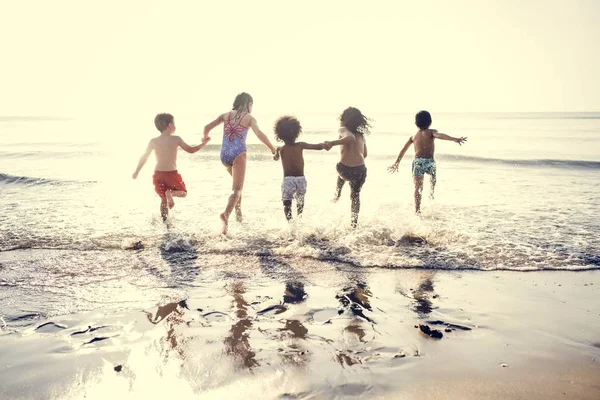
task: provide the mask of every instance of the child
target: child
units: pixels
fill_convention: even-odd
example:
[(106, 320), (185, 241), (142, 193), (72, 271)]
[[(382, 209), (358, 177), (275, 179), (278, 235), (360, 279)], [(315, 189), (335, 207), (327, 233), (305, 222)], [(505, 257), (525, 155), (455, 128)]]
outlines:
[(247, 161), (247, 153), (246, 140), (249, 129), (253, 131), (259, 140), (270, 149), (271, 153), (275, 155), (275, 148), (264, 133), (259, 129), (257, 119), (252, 115), (253, 105), (253, 97), (249, 94), (243, 91), (234, 98), (232, 110), (220, 115), (204, 127), (204, 139), (208, 138), (210, 131), (223, 123), (223, 137), (220, 157), (221, 161), (232, 178), (232, 191), (224, 211), (220, 216), (222, 223), (222, 234), (227, 235), (230, 214), (235, 208), (237, 221), (242, 223), (242, 213), (241, 209), (242, 193), (245, 180)]
[(157, 161), (153, 178), (156, 193), (160, 196), (161, 200), (160, 210), (163, 221), (166, 221), (168, 214), (168, 209), (174, 207), (174, 202), (173, 197), (186, 197), (187, 190), (181, 176), (177, 171), (176, 161), (177, 159), (177, 149), (180, 147), (189, 153), (195, 153), (207, 144), (210, 138), (205, 138), (201, 144), (196, 146), (190, 146), (183, 141), (179, 136), (172, 136), (176, 129), (173, 116), (170, 114), (158, 114), (155, 118), (155, 126), (161, 133), (161, 135), (150, 140), (146, 150), (140, 159), (137, 167), (132, 176), (135, 180), (140, 171), (145, 164), (152, 151), (155, 151)]
[(434, 159), (435, 146), (434, 139), (451, 140), (461, 145), (468, 139), (465, 137), (455, 138), (437, 131), (429, 128), (432, 122), (431, 114), (426, 111), (420, 111), (415, 118), (415, 122), (419, 130), (415, 135), (410, 137), (401, 151), (396, 161), (388, 170), (392, 173), (397, 172), (399, 163), (411, 144), (414, 144), (415, 154), (415, 158), (412, 165), (412, 171), (415, 188), (414, 196), (416, 213), (420, 214), (421, 196), (423, 187), (424, 173), (431, 175), (431, 197), (432, 199), (436, 182), (436, 165)]
[(276, 140), (285, 142), (282, 147), (278, 147), (274, 159), (277, 160), (281, 158), (284, 174), (284, 179), (281, 188), (285, 215), (288, 221), (292, 221), (292, 201), (295, 197), (297, 204), (297, 212), (299, 218), (302, 215), (307, 185), (304, 175), (304, 167), (303, 150), (307, 149), (312, 150), (322, 150), (325, 148), (324, 144), (310, 144), (303, 142), (295, 142), (302, 131), (300, 123), (295, 117), (289, 116), (283, 116), (277, 120), (274, 127)]
[(335, 194), (332, 202), (337, 202), (340, 197), (342, 188), (347, 180), (349, 182), (351, 191), (350, 195), (351, 199), (351, 226), (356, 229), (360, 207), (360, 192), (366, 180), (367, 174), (367, 169), (365, 164), (365, 160), (367, 156), (367, 148), (365, 136), (370, 133), (370, 119), (363, 115), (360, 110), (354, 107), (347, 107), (339, 117), (341, 126), (339, 130), (339, 139), (331, 142), (325, 142), (326, 150), (330, 150), (332, 146), (341, 146), (341, 156), (340, 161), (336, 166), (338, 175)]

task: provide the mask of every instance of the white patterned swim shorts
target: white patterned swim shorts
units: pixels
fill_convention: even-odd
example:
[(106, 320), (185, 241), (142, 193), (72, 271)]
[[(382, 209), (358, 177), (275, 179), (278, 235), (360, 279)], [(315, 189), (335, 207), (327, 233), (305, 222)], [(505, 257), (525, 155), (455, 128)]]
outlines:
[(282, 196), (282, 201), (288, 201), (292, 200), (297, 197), (301, 197), (305, 195), (307, 188), (307, 184), (306, 180), (304, 176), (285, 176), (281, 186)]

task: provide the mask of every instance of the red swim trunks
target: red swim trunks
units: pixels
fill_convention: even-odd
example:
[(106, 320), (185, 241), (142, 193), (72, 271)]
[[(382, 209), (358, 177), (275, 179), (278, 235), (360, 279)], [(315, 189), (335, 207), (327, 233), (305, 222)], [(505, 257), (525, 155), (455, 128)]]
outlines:
[(153, 184), (154, 184), (156, 193), (162, 198), (165, 198), (165, 194), (166, 190), (178, 191), (182, 191), (187, 192), (186, 186), (182, 179), (181, 175), (176, 171), (155, 171), (153, 177)]

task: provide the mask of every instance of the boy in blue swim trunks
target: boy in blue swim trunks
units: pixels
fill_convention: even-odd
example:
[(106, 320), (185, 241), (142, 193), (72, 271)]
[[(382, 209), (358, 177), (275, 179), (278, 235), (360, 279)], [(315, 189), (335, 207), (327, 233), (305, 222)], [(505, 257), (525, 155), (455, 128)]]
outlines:
[(415, 158), (412, 165), (412, 171), (415, 188), (414, 196), (416, 214), (420, 213), (421, 198), (423, 187), (424, 175), (428, 173), (431, 177), (431, 195), (432, 199), (436, 182), (436, 164), (434, 158), (435, 147), (434, 138), (453, 141), (461, 145), (466, 142), (467, 138), (465, 137), (456, 138), (429, 128), (432, 122), (431, 114), (426, 111), (420, 111), (415, 118), (415, 122), (419, 130), (416, 134), (410, 137), (404, 146), (394, 164), (388, 170), (392, 173), (397, 172), (399, 164), (404, 155), (411, 145), (414, 144), (415, 154)]

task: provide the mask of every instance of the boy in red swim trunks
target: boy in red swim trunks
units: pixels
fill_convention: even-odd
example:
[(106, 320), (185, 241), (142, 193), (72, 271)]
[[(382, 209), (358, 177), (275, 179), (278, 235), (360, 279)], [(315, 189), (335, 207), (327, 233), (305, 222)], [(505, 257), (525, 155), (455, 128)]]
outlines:
[(174, 204), (173, 197), (186, 197), (187, 190), (181, 176), (177, 171), (176, 161), (177, 159), (177, 151), (179, 147), (189, 153), (195, 153), (207, 144), (210, 138), (205, 138), (201, 144), (196, 146), (191, 146), (187, 144), (178, 136), (172, 136), (176, 129), (173, 116), (170, 114), (158, 114), (155, 118), (155, 126), (162, 133), (158, 137), (151, 139), (146, 150), (140, 159), (137, 167), (132, 176), (135, 180), (153, 150), (155, 152), (157, 161), (153, 178), (156, 193), (161, 197), (161, 201), (160, 210), (163, 221), (167, 220), (169, 208), (173, 208)]

